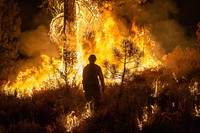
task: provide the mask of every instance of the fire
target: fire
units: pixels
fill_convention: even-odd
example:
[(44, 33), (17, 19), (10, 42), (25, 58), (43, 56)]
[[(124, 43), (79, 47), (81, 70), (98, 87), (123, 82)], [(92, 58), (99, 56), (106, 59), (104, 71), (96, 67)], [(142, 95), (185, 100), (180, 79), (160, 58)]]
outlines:
[(149, 118), (149, 114), (147, 110), (149, 108), (147, 106), (143, 108), (143, 112), (141, 120), (138, 118), (137, 117), (138, 126), (139, 130), (142, 130), (144, 125), (148, 123)]
[[(122, 42), (123, 38), (128, 38), (134, 42), (144, 53), (144, 57), (142, 61), (142, 65), (140, 66), (139, 70), (143, 70), (147, 68), (157, 67), (161, 63), (155, 60), (150, 50), (155, 46), (155, 41), (153, 41), (150, 33), (147, 28), (139, 29), (133, 21), (132, 28), (132, 32), (129, 36), (125, 36), (123, 32), (120, 31), (117, 22), (114, 18), (114, 16), (110, 10), (103, 10), (101, 14), (95, 5), (92, 5), (91, 1), (86, 1), (86, 4), (89, 4), (90, 8), (79, 7), (81, 4), (77, 0), (77, 17), (76, 22), (73, 26), (76, 31), (76, 44), (74, 44), (71, 41), (70, 47), (75, 45), (78, 59), (77, 68), (82, 68), (86, 63), (88, 57), (92, 52), (98, 57), (97, 64), (100, 64), (102, 66), (104, 61), (107, 60), (110, 62), (119, 63), (115, 58), (112, 53), (113, 47), (119, 47)], [(62, 40), (61, 31), (60, 25), (63, 19), (63, 18), (59, 16), (64, 16), (60, 14), (54, 18), (51, 25), (50, 35), (51, 35), (53, 41), (59, 44), (59, 46), (64, 43), (57, 40)], [(106, 3), (105, 6), (110, 6), (112, 9), (111, 4)], [(103, 20), (103, 27), (101, 26)], [(89, 10), (93, 12), (91, 14)], [(62, 49), (62, 46), (59, 48)], [(81, 74), (81, 70), (79, 74)]]
[(198, 102), (197, 103), (200, 92), (199, 94), (199, 82), (195, 81), (192, 86), (189, 86), (190, 93), (191, 95), (194, 99), (193, 100), (195, 101), (194, 108), (195, 115), (196, 117), (200, 117), (200, 106)]
[[(152, 104), (154, 105), (150, 105), (149, 107), (147, 106), (143, 107), (142, 111), (142, 115), (141, 117), (137, 117), (136, 121), (137, 119), (138, 128), (139, 130), (143, 130), (143, 127), (151, 123), (153, 120), (156, 114), (159, 110), (159, 108), (158, 104)], [(151, 111), (148, 111), (149, 110)]]
[[(55, 15), (51, 22), (50, 27), (49, 36), (53, 43), (55, 43), (60, 51), (60, 54), (62, 58), (58, 59), (51, 58), (45, 55), (42, 55), (43, 61), (40, 68), (35, 67), (30, 68), (25, 71), (19, 73), (15, 82), (8, 82), (4, 87), (5, 93), (13, 95), (15, 94), (19, 97), (31, 97), (34, 92), (47, 89), (54, 89), (59, 87), (67, 83), (70, 84), (75, 83), (80, 84), (82, 79), (82, 71), (83, 67), (87, 64), (87, 59), (90, 54), (94, 53), (97, 57), (97, 62), (102, 68), (104, 72), (106, 68), (103, 68), (103, 64), (106, 60), (113, 63), (117, 64), (119, 67), (119, 71), (122, 71), (124, 65), (118, 61), (114, 56), (112, 51), (114, 47), (120, 47), (123, 39), (128, 39), (138, 46), (144, 54), (141, 65), (136, 69), (130, 72), (138, 71), (142, 71), (145, 69), (154, 68), (158, 68), (161, 63), (157, 60), (152, 52), (156, 44), (147, 27), (139, 28), (133, 20), (132, 24), (131, 33), (125, 35), (119, 28), (117, 20), (115, 19), (116, 17), (112, 12), (112, 4), (107, 3), (103, 6), (109, 6), (109, 10), (103, 7), (100, 8), (89, 0), (75, 0), (76, 10), (76, 17), (74, 23), (66, 23), (66, 30), (63, 34), (64, 7), (64, 3), (60, 3), (58, 11)], [(76, 51), (76, 56), (77, 62), (70, 66), (68, 73), (65, 68), (66, 66), (64, 62), (66, 48), (69, 51)], [(106, 79), (106, 83), (119, 82), (120, 78), (115, 81), (112, 79)], [(69, 30), (71, 31), (69, 34)]]
[(194, 86), (189, 86), (190, 91), (191, 95), (196, 95), (194, 96), (199, 95), (198, 88), (198, 84), (199, 84), (196, 80), (193, 85)]
[(32, 96), (34, 92), (47, 89), (54, 89), (59, 87), (65, 84), (65, 80), (62, 78), (61, 69), (63, 67), (59, 66), (61, 65), (60, 61), (53, 58), (51, 58), (45, 55), (40, 56), (42, 57), (43, 61), (40, 67), (35, 67), (27, 69), (25, 70), (27, 71), (20, 71), (17, 77), (15, 82), (13, 83), (9, 81), (5, 86), (4, 88), (5, 94), (10, 95), (15, 95), (19, 98), (30, 97)]
[(155, 97), (159, 96), (160, 92), (166, 85), (167, 84), (163, 83), (158, 79), (157, 79), (155, 80), (154, 80), (152, 84), (152, 88), (154, 89), (154, 94), (151, 95), (154, 97)]
[(67, 132), (71, 132), (74, 128), (78, 127), (80, 124), (81, 123), (87, 119), (92, 117), (93, 115), (93, 113), (90, 104), (91, 106), (91, 102), (88, 102), (87, 104), (86, 102), (85, 109), (81, 114), (80, 116), (76, 116), (74, 111), (70, 111), (72, 112), (69, 114), (64, 115), (60, 117), (60, 120), (61, 122), (64, 126)]

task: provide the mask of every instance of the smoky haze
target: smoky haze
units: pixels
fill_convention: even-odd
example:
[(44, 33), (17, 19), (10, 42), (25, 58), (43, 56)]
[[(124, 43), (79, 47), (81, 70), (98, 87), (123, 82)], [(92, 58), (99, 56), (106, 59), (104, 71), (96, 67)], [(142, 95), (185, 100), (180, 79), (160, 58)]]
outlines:
[(139, 20), (144, 22), (151, 27), (151, 33), (154, 35), (161, 46), (163, 48), (167, 51), (165, 52), (169, 52), (173, 49), (178, 45), (185, 46), (190, 46), (194, 44), (194, 41), (190, 38), (186, 36), (186, 30), (175, 20), (173, 16), (176, 16), (179, 10), (174, 2), (170, 0), (157, 0), (152, 3), (149, 3), (145, 5), (142, 9), (141, 14), (139, 18)]
[[(125, 37), (131, 34), (131, 30), (132, 22), (135, 21), (137, 25), (142, 27), (145, 26), (149, 27), (151, 34), (156, 38), (157, 45), (162, 48), (165, 53), (169, 52), (174, 49), (177, 45), (186, 46), (191, 46), (195, 44), (195, 37), (189, 38), (186, 34), (187, 31), (177, 22), (175, 18), (179, 11), (178, 7), (174, 1), (170, 0), (151, 0), (153, 1), (148, 1), (140, 5), (135, 2), (127, 1), (120, 2), (119, 1), (115, 3), (123, 3), (113, 7), (112, 11), (115, 16), (115, 18), (120, 30)], [(23, 33), (21, 39), (20, 38), (19, 52), (28, 56), (35, 56), (42, 53), (47, 54), (50, 56), (58, 56), (58, 52), (56, 48), (49, 40), (48, 34), (50, 19), (49, 15), (39, 12), (33, 18), (30, 24), (28, 29), (32, 29), (31, 31), (27, 31)], [(33, 27), (37, 27), (37, 29), (33, 29)], [(44, 26), (38, 26), (40, 25), (46, 25)]]
[(19, 54), (18, 59), (15, 63), (15, 64), (11, 70), (12, 75), (9, 75), (9, 79), (12, 81), (13, 81), (17, 78), (16, 77), (20, 71), (26, 71), (27, 68), (31, 68), (36, 67), (36, 68), (40, 67), (43, 60), (41, 56), (42, 55), (46, 55), (50, 57), (59, 58), (59, 53), (58, 49), (55, 44), (52, 43), (48, 34), (49, 30), (49, 21), (50, 23), (49, 17), (46, 17), (44, 13), (40, 12), (37, 14), (35, 14), (30, 23), (31, 24), (33, 24), (28, 28), (26, 28), (30, 30), (26, 30), (23, 32), (18, 40), (18, 44), (17, 46), (18, 52)]
[[(148, 1), (144, 4), (130, 3), (130, 1), (126, 2), (122, 2), (122, 4), (114, 6), (112, 10), (113, 14), (118, 26), (124, 37), (131, 35), (131, 30), (132, 22), (135, 21), (137, 25), (142, 27), (145, 26), (149, 27), (151, 33), (154, 37), (156, 39), (157, 45), (163, 49), (161, 53), (165, 53), (169, 52), (174, 49), (177, 45), (186, 46), (191, 46), (195, 44), (195, 38), (189, 38), (186, 34), (186, 30), (176, 21), (174, 16), (178, 15), (179, 10), (176, 4), (171, 0), (156, 0), (148, 2)], [(34, 58), (42, 54), (46, 54), (52, 57), (59, 57), (59, 53), (56, 47), (49, 39), (48, 33), (49, 27), (50, 17), (49, 17), (43, 13), (39, 12), (32, 20), (30, 23), (32, 28), (26, 28), (31, 30), (23, 32), (20, 38), (19, 43), (19, 53), (28, 57)], [(38, 27), (34, 29), (33, 27)]]
[[(113, 7), (112, 11), (117, 24), (120, 32), (121, 31), (123, 36), (126, 37), (132, 34), (131, 29), (133, 21), (135, 21), (137, 26), (142, 27), (146, 26), (150, 28), (150, 32), (156, 40), (156, 45), (155, 51), (161, 53), (167, 53), (173, 50), (177, 45), (186, 46), (192, 46), (196, 43), (194, 38), (190, 38), (186, 36), (186, 30), (176, 21), (175, 17), (179, 11), (179, 10), (175, 3), (171, 0), (152, 0), (149, 2), (148, 0), (146, 3), (142, 4), (124, 2)], [(21, 55), (27, 58), (20, 58), (15, 64), (15, 66), (13, 66), (11, 78), (15, 79), (19, 71), (36, 66), (36, 67), (40, 65), (42, 61), (41, 55), (45, 54), (51, 57), (59, 58), (59, 51), (57, 47), (51, 42), (48, 34), (49, 30), (49, 26), (51, 19), (48, 15), (41, 12), (33, 13), (30, 15), (27, 10), (33, 10), (28, 8), (27, 4), (32, 7), (32, 5), (27, 2), (25, 6), (21, 5), (27, 9), (25, 11), (22, 10), (22, 15), (26, 15), (22, 19), (24, 18), (24, 21), (22, 21), (22, 34), (19, 40), (18, 45), (18, 50)], [(164, 54), (157, 54), (161, 56)], [(37, 6), (37, 11), (39, 10)]]
[(177, 45), (186, 46), (193, 46), (195, 43), (195, 37), (190, 37), (186, 36), (186, 34), (187, 30), (182, 26), (178, 23), (176, 19), (179, 12), (179, 10), (176, 4), (176, 3), (171, 0), (155, 0), (141, 5), (137, 4), (124, 3), (123, 5), (117, 6), (113, 9), (114, 14), (116, 15), (116, 19), (118, 23), (120, 29), (124, 29), (122, 31), (124, 35), (130, 34), (131, 25), (132, 21), (135, 21), (137, 25), (143, 27), (145, 26), (150, 28), (150, 32), (154, 37), (156, 39), (157, 45), (163, 49), (163, 53), (167, 53), (173, 50)]
[(59, 57), (59, 53), (57, 48), (50, 40), (48, 35), (48, 31), (47, 27), (41, 25), (36, 29), (31, 31), (27, 31), (23, 33), (22, 34), (19, 41), (19, 53), (21, 53), (21, 54), (32, 58), (37, 57), (43, 54), (47, 55), (51, 57)]

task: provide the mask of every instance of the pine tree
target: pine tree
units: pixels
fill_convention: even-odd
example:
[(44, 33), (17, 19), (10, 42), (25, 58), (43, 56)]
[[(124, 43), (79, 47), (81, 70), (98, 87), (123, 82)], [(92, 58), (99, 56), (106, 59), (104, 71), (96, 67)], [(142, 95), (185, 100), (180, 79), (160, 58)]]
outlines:
[(122, 72), (120, 72), (119, 67), (120, 64), (111, 64), (107, 61), (104, 62), (104, 66), (111, 75), (112, 78), (119, 78), (121, 79), (120, 88), (120, 98), (122, 94), (122, 90), (124, 87), (125, 82), (132, 78), (133, 74), (133, 70), (132, 69), (138, 68), (139, 64), (140, 66), (141, 59), (143, 56), (143, 51), (140, 50), (132, 41), (128, 39), (124, 39), (121, 44), (119, 48), (115, 47), (113, 49), (113, 54), (114, 56), (123, 66)]

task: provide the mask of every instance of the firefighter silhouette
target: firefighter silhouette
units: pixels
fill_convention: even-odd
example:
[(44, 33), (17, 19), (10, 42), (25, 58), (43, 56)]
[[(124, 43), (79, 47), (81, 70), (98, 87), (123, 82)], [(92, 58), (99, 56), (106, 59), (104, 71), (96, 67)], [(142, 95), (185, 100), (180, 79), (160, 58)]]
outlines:
[[(83, 79), (82, 84), (83, 82), (83, 88), (85, 92), (85, 97), (87, 102), (92, 101), (93, 101), (93, 105), (94, 109), (98, 109), (98, 108), (100, 105), (100, 96), (101, 98), (100, 86), (101, 84), (102, 92), (104, 92), (105, 87), (104, 82), (104, 78), (102, 72), (101, 67), (96, 64), (95, 63), (96, 59), (97, 60), (96, 56), (92, 54), (92, 55), (89, 56), (88, 61), (89, 59), (89, 63), (88, 65), (84, 67), (83, 72)], [(100, 80), (100, 84), (99, 82)]]

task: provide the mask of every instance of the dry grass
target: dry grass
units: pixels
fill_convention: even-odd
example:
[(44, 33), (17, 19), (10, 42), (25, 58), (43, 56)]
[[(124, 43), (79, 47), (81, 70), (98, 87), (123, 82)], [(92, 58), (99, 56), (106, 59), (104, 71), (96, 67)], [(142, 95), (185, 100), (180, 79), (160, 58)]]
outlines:
[[(196, 116), (195, 107), (199, 106), (200, 97), (198, 93), (194, 94), (190, 92), (195, 83), (200, 83), (200, 74), (198, 65), (199, 57), (194, 56), (199, 54), (199, 50), (195, 49), (186, 49), (178, 48), (168, 55), (165, 61), (166, 67), (161, 68), (159, 71), (154, 71), (146, 70), (141, 74), (136, 76), (133, 81), (126, 85), (123, 91), (122, 95), (119, 99), (120, 86), (113, 86), (107, 87), (105, 94), (102, 95), (101, 106), (99, 110), (95, 112), (94, 116), (84, 121), (77, 127), (72, 132), (86, 133), (90, 132), (97, 133), (118, 133), (125, 132), (129, 133), (142, 132), (166, 132), (164, 133), (173, 132), (177, 132), (194, 133), (199, 131), (200, 118)], [(68, 114), (73, 110), (79, 115), (84, 109), (85, 104), (84, 93), (77, 87), (73, 88), (61, 88), (57, 90), (50, 90), (39, 93), (28, 99), (19, 99), (13, 96), (6, 96), (3, 94), (0, 95), (0, 132), (6, 133), (13, 132), (48, 132), (53, 132), (58, 133), (66, 132), (64, 126), (60, 123), (58, 118), (63, 115)], [(142, 131), (138, 125), (144, 118), (144, 113), (148, 117), (146, 122), (143, 121)], [(157, 97), (153, 97), (155, 90), (155, 81), (157, 80), (158, 93)], [(157, 105), (157, 110), (152, 109), (152, 105)], [(195, 84), (198, 91), (199, 91), (199, 84)], [(152, 113), (153, 110), (156, 113)], [(172, 74), (174, 71), (175, 75)], [(178, 70), (176, 65), (178, 65)]]

